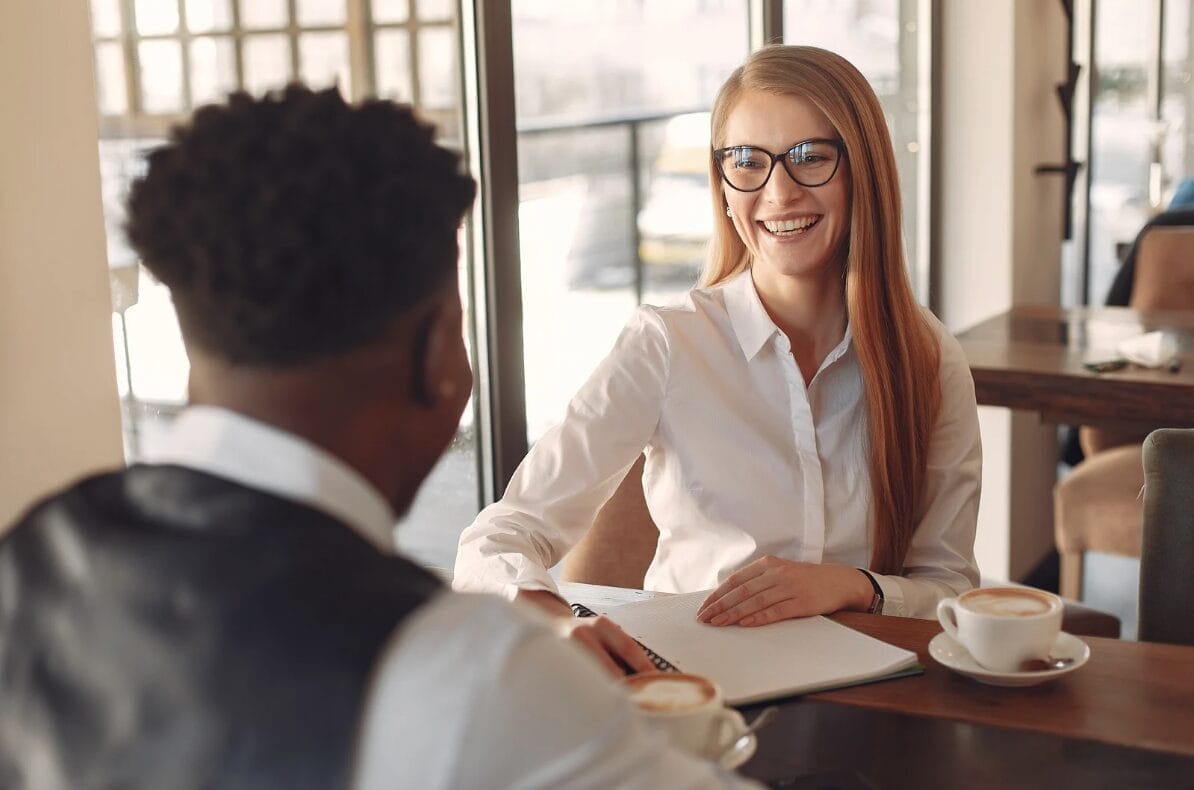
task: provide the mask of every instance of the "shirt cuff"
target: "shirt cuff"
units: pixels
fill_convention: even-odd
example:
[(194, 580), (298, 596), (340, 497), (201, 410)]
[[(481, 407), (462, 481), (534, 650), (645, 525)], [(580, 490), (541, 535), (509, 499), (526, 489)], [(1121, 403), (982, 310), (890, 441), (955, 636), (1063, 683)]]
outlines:
[(873, 577), (880, 587), (883, 593), (883, 602), (881, 614), (895, 616), (906, 616), (906, 610), (903, 590), (896, 577), (872, 573)]

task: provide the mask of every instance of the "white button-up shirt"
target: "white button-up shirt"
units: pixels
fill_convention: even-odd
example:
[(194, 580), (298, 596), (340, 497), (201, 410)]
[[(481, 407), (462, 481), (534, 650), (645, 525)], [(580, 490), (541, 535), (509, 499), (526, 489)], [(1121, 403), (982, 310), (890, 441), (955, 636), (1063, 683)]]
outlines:
[[(493, 597), (444, 593), (409, 615), (381, 653), (375, 665), (362, 718), (353, 787), (374, 790), (393, 788), (680, 788), (756, 787), (740, 777), (668, 747), (661, 733), (653, 729), (588, 654), (557, 637), (536, 614)], [(393, 551), (394, 514), (381, 494), (350, 466), (305, 440), (234, 412), (208, 407), (191, 407), (146, 451), (145, 462), (183, 465), (323, 510), (385, 551)]]
[[(645, 588), (673, 593), (711, 589), (736, 570), (767, 554), (798, 561), (867, 567), (873, 538), (865, 394), (849, 328), (806, 387), (785, 335), (774, 325), (759, 298), (749, 271), (715, 287), (694, 290), (679, 307), (639, 307), (606, 358), (574, 398), (560, 424), (544, 434), (519, 467), (502, 499), (484, 510), (462, 535), (455, 571), (457, 589), (498, 591), (511, 596), (520, 588), (555, 590), (549, 571), (582, 536), (640, 453), (647, 454), (643, 482), (648, 508), (660, 532), (657, 551), (645, 577)], [(958, 342), (926, 311), (940, 341), (941, 410), (931, 438), (923, 502), (903, 575), (876, 576), (884, 592), (886, 614), (932, 617), (938, 600), (976, 586), (979, 575), (973, 554), (981, 471), (981, 451), (973, 382)]]

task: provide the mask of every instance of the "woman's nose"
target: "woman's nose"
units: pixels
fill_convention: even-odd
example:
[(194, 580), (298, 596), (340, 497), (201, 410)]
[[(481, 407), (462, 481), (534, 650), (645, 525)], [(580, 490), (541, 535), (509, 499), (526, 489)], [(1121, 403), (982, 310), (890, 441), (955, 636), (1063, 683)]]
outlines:
[(789, 173), (782, 163), (776, 162), (770, 178), (764, 188), (764, 198), (770, 202), (777, 203), (789, 203), (802, 198), (807, 188), (799, 184)]

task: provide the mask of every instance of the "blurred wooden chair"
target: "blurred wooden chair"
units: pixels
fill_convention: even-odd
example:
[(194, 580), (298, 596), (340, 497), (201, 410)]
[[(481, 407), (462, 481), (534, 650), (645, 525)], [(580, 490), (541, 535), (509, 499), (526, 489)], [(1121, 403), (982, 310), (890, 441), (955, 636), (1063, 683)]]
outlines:
[(1143, 444), (1144, 491), (1143, 524), (1139, 602), (1139, 636), (1140, 640), (1194, 645), (1194, 586), (1191, 582), (1191, 574), (1194, 569), (1194, 429), (1161, 429), (1150, 434)]
[(1115, 447), (1090, 455), (1054, 487), (1054, 512), (1055, 540), (1060, 559), (1060, 594), (1079, 601), (1082, 597), (1084, 553), (1091, 551), (1134, 557), (1140, 556), (1142, 513), (1141, 491), (1144, 483), (1140, 443)]
[[(1144, 482), (1140, 448), (1149, 429), (1126, 430), (1083, 426), (1079, 431), (1079, 440), (1086, 459), (1055, 487), (1055, 540), (1061, 559), (1061, 594), (1080, 600), (1083, 556), (1087, 550), (1139, 557), (1142, 520), (1139, 494)], [(1134, 272), (1129, 306), (1145, 310), (1194, 310), (1194, 226), (1151, 226), (1142, 231), (1136, 243)]]
[[(659, 532), (647, 509), (642, 481), (645, 457), (640, 456), (611, 497), (598, 513), (590, 530), (565, 557), (561, 573), (561, 581), (587, 583), (637, 589), (642, 589), (646, 571), (654, 557), (658, 544)], [(1062, 628), (1072, 634), (1118, 638), (1120, 634), (1120, 620), (1112, 614), (1081, 605), (1075, 601), (1066, 601)], [(991, 585), (1001, 585), (1007, 582), (991, 581)]]

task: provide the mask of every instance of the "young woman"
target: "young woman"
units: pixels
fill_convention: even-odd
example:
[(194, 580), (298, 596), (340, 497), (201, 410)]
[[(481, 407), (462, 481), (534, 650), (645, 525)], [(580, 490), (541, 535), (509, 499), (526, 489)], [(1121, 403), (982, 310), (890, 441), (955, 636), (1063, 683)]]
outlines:
[[(681, 307), (640, 307), (609, 354), (571, 403), (563, 422), (540, 440), (516, 472), (503, 499), (484, 510), (462, 536), (455, 574), (458, 588), (503, 591), (564, 613), (548, 571), (580, 538), (640, 453), (647, 455), (643, 483), (648, 507), (660, 531), (658, 550), (644, 580), (646, 588), (672, 592), (712, 589), (698, 617), (716, 625), (752, 625), (851, 608), (931, 618), (938, 600), (972, 587), (979, 580), (973, 550), (982, 460), (973, 383), (959, 345), (911, 294), (902, 252), (899, 190), (892, 146), (879, 102), (861, 74), (842, 57), (817, 48), (774, 46), (753, 53), (722, 87), (712, 110), (710, 186), (716, 221), (703, 280)], [(585, 634), (591, 646), (619, 652), (620, 634)]]

